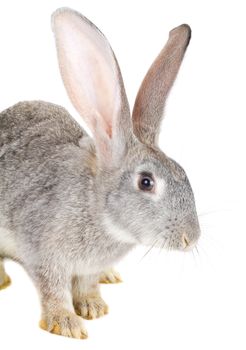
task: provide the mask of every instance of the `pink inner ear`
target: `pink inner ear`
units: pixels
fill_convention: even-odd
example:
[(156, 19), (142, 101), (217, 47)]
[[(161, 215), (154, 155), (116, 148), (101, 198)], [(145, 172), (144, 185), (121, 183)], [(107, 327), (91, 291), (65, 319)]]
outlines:
[(100, 133), (105, 140), (105, 136), (112, 138), (114, 121), (118, 117), (120, 108), (120, 89), (116, 64), (112, 51), (107, 41), (100, 31), (87, 20), (73, 11), (64, 11), (57, 14), (54, 20), (54, 33), (55, 31), (60, 68), (65, 87), (71, 100), (83, 119), (87, 122), (93, 133), (96, 139), (101, 137)]
[(112, 125), (110, 125), (112, 124), (108, 125), (107, 131), (106, 131), (110, 138), (112, 138)]

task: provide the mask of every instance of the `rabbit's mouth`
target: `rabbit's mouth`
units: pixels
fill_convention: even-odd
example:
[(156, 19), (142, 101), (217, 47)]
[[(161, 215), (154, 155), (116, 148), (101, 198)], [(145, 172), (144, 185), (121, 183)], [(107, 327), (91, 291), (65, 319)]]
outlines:
[(184, 235), (183, 233), (181, 240), (182, 238), (183, 248), (184, 249), (185, 249), (190, 246), (190, 242), (187, 235), (186, 234), (185, 232)]
[(200, 234), (200, 232), (195, 240), (193, 237), (193, 239), (189, 239), (189, 238), (186, 233), (183, 233), (182, 237), (181, 235), (182, 246), (182, 250), (185, 251), (190, 251), (194, 248), (195, 248), (196, 245), (198, 241)]
[(188, 234), (185, 232), (181, 234), (171, 235), (165, 235), (164, 242), (162, 245), (162, 248), (165, 248), (169, 250), (177, 250), (187, 252), (192, 251), (196, 246), (200, 236), (200, 231), (195, 234)]

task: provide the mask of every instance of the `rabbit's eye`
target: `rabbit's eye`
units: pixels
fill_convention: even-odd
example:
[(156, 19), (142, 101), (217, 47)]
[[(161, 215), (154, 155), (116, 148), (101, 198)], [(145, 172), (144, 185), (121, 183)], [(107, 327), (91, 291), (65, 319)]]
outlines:
[(138, 183), (138, 186), (140, 190), (145, 191), (152, 191), (154, 187), (154, 181), (151, 175), (152, 174), (148, 174), (144, 173), (140, 175)]

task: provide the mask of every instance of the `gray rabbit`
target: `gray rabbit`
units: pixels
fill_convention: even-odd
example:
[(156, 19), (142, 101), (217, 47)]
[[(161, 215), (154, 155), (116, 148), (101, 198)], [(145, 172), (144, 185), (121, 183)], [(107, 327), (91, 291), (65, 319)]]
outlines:
[(80, 316), (89, 319), (100, 317), (108, 312), (108, 307), (100, 296), (99, 282), (117, 282), (120, 278), (111, 267), (137, 244), (181, 250), (187, 250), (194, 246), (200, 234), (193, 193), (185, 172), (176, 162), (165, 155), (158, 147), (158, 136), (166, 99), (176, 77), (191, 36), (189, 25), (182, 25), (172, 30), (167, 43), (149, 70), (139, 90), (131, 118), (130, 111), (118, 63), (106, 38), (88, 19), (68, 8), (62, 8), (53, 13), (52, 22), (61, 74), (68, 94), (73, 104), (92, 132), (92, 139), (63, 108), (43, 101), (21, 102), (0, 113), (0, 289), (11, 283), (3, 265), (4, 258), (14, 259), (23, 266), (33, 281), (40, 295), (42, 309), (41, 328), (56, 334), (77, 338), (86, 338), (87, 334)]

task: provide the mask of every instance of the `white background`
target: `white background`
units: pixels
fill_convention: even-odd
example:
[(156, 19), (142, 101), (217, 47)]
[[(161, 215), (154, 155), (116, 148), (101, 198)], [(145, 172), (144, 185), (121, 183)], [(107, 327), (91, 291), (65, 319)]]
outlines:
[(59, 6), (69, 6), (78, 10), (92, 20), (107, 36), (119, 60), (129, 99), (132, 106), (139, 85), (147, 69), (164, 44), (171, 28), (185, 22), (193, 28), (192, 39), (180, 73), (169, 99), (161, 135), (161, 146), (166, 153), (179, 162), (187, 172), (194, 190), (202, 229), (202, 236), (198, 247), (199, 253), (172, 253), (153, 251), (141, 260), (147, 248), (138, 248), (122, 261), (118, 267), (124, 279), (124, 284), (102, 286), (102, 295), (110, 307), (110, 314), (100, 320), (85, 321), (89, 334), (88, 340), (80, 341), (52, 335), (39, 329), (38, 324), (40, 313), (38, 297), (31, 282), (21, 267), (12, 262), (6, 262), (7, 269), (13, 281), (12, 287), (0, 292), (0, 349), (30, 348), (43, 349), (150, 349), (246, 349), (246, 310), (245, 197), (245, 177), (246, 59), (246, 30), (244, 2), (236, 1), (157, 0), (145, 1), (55, 0), (49, 1), (7, 0), (0, 3), (0, 106), (1, 110), (20, 100), (43, 99), (65, 106), (72, 114), (76, 115), (66, 95), (59, 75), (53, 38), (50, 26), (50, 13)]

